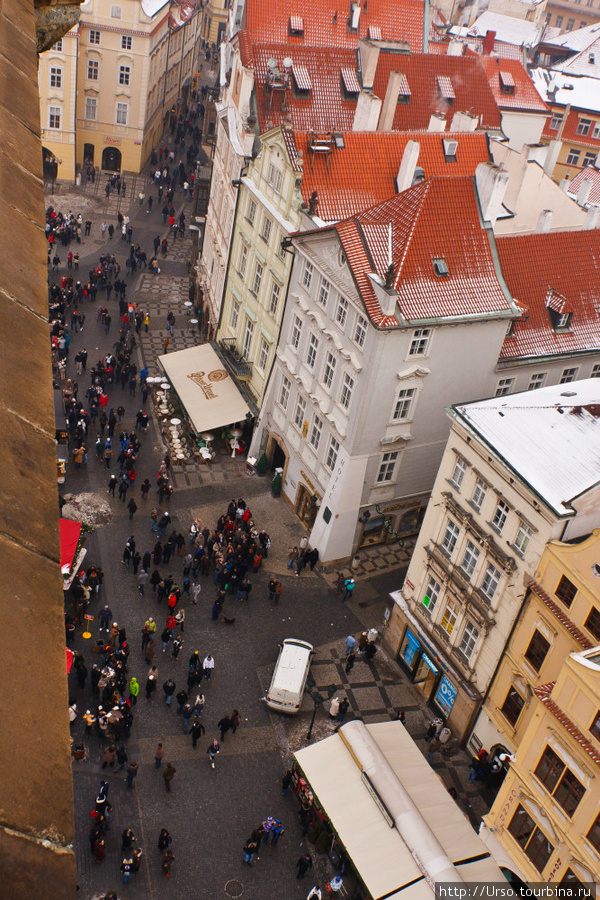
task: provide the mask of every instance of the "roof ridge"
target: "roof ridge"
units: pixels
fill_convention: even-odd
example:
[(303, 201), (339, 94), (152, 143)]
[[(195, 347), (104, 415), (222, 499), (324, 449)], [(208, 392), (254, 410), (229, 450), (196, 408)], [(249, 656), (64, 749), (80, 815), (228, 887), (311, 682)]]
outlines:
[(400, 275), (405, 262), (412, 239), (416, 228), (417, 222), (421, 214), (424, 204), (429, 192), (432, 181), (431, 178), (422, 183), (427, 186), (423, 191), (423, 195), (415, 215), (414, 215), (411, 229), (405, 242), (403, 255), (399, 263), (394, 282), (394, 287), (396, 290), (400, 279)]

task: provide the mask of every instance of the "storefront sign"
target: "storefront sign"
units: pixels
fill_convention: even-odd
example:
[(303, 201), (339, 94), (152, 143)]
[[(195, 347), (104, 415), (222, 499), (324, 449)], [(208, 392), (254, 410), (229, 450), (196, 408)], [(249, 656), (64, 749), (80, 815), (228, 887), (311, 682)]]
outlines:
[(422, 660), (429, 668), (436, 676), (439, 671), (438, 667), (433, 663), (424, 651), (422, 655)]
[(412, 666), (416, 653), (421, 649), (421, 643), (411, 631), (410, 629), (407, 629), (405, 640), (406, 644), (402, 655), (405, 663), (409, 666)]
[(104, 143), (114, 145), (120, 145), (121, 143), (121, 139), (113, 138), (108, 136), (104, 138)]
[(441, 680), (434, 698), (434, 702), (436, 703), (446, 716), (450, 713), (457, 695), (457, 689), (448, 678), (445, 674)]

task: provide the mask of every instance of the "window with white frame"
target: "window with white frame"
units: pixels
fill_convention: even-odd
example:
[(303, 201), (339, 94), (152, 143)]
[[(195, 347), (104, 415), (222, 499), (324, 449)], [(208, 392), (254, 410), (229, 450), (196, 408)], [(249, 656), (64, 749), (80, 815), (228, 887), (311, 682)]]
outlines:
[(600, 364), (595, 364), (592, 369), (590, 376), (592, 378), (600, 378)]
[(128, 104), (123, 102), (118, 102), (116, 108), (116, 123), (122, 125), (127, 125), (128, 119)]
[(262, 338), (260, 348), (258, 364), (258, 368), (262, 371), (266, 369), (269, 353), (269, 344), (266, 339)]
[(130, 84), (130, 73), (131, 71), (130, 66), (122, 65), (119, 68), (119, 84), (126, 86)]
[(507, 395), (511, 393), (514, 386), (515, 380), (514, 378), (504, 378), (499, 380), (497, 386), (495, 396), (503, 396)]
[(121, 49), (128, 50), (132, 50), (132, 37), (128, 35), (123, 35), (121, 38)]
[(317, 298), (320, 305), (324, 307), (326, 306), (329, 296), (330, 288), (330, 284), (328, 280), (323, 277), (320, 284), (318, 296)]
[(347, 320), (347, 316), (349, 307), (349, 303), (344, 297), (340, 297), (336, 313), (336, 321), (340, 328), (344, 328)]
[(468, 539), (466, 546), (462, 562), (461, 562), (460, 567), (466, 576), (470, 578), (474, 571), (480, 556), (480, 551), (472, 541)]
[(498, 532), (502, 532), (510, 511), (510, 507), (503, 500), (499, 500), (496, 507), (492, 520), (492, 524)]
[(111, 17), (114, 18), (120, 19), (121, 17), (121, 7), (119, 6), (115, 5), (111, 6)]
[(571, 147), (567, 156), (566, 165), (578, 165), (580, 157), (580, 150), (576, 148)]
[(280, 391), (278, 401), (279, 405), (286, 411), (288, 405), (290, 396), (291, 388), (291, 380), (284, 375), (283, 375), (281, 380)]
[(287, 261), (287, 253), (283, 241), (283, 237), (282, 239), (281, 235), (277, 243), (278, 249), (278, 257), (283, 261)]
[(330, 438), (325, 462), (325, 466), (331, 471), (333, 470), (336, 464), (339, 451), (339, 443), (332, 435)]
[(51, 129), (60, 129), (61, 125), (61, 108), (54, 106), (49, 106), (48, 111), (48, 127)]
[(538, 389), (542, 387), (545, 381), (546, 373), (536, 373), (532, 375), (527, 389), (530, 391)]
[(268, 173), (268, 183), (272, 186), (276, 193), (280, 193), (281, 189), (282, 181), (282, 174), (280, 170), (276, 168), (273, 164), (270, 163)]
[(409, 352), (409, 356), (422, 356), (427, 354), (431, 334), (431, 329), (427, 328), (422, 328), (420, 329), (415, 329), (412, 336)]
[(363, 347), (365, 342), (367, 330), (367, 321), (362, 315), (358, 315), (356, 321), (355, 329), (354, 340), (361, 348)]
[(253, 225), (255, 220), (257, 208), (256, 202), (251, 198), (249, 201), (247, 213), (246, 217), (249, 223)]
[(280, 285), (273, 279), (272, 284), (271, 294), (269, 304), (269, 314), (274, 317), (276, 316), (277, 312), (281, 289)]
[(302, 322), (300, 318), (296, 315), (294, 315), (291, 331), (290, 338), (290, 344), (294, 350), (298, 350), (302, 329)]
[(479, 630), (474, 623), (467, 621), (464, 627), (459, 647), (460, 651), (467, 660), (471, 658), (479, 637)]
[(378, 484), (388, 483), (392, 482), (394, 478), (396, 465), (398, 458), (398, 451), (388, 452), (383, 454), (378, 473), (377, 480)]
[(567, 368), (563, 370), (559, 383), (562, 384), (569, 383), (575, 380), (578, 372), (578, 368)]
[(100, 45), (100, 30), (90, 30), (89, 35), (89, 43), (91, 44)]
[(479, 511), (481, 508), (487, 492), (487, 486), (483, 480), (477, 479), (471, 500), (472, 505)]
[(453, 631), (458, 617), (459, 607), (457, 603), (451, 600), (447, 602), (440, 623), (443, 630), (449, 635), (451, 635)]
[(311, 445), (317, 450), (320, 442), (322, 432), (323, 422), (319, 417), (315, 415), (313, 421), (309, 440)]
[(85, 97), (85, 108), (84, 115), (87, 120), (95, 121), (97, 116), (97, 99), (92, 97)]
[(231, 325), (234, 329), (238, 327), (237, 326), (239, 318), (240, 304), (234, 300), (232, 307), (231, 321)]
[(462, 484), (467, 467), (466, 462), (462, 458), (457, 456), (456, 459), (454, 469), (450, 480), (456, 488), (460, 488)]
[(395, 405), (393, 416), (393, 421), (406, 420), (411, 418), (411, 414), (413, 402), (416, 395), (416, 389), (404, 389), (400, 390)]
[(323, 383), (326, 388), (330, 388), (332, 384), (335, 372), (337, 361), (336, 357), (330, 352), (327, 353), (323, 379)]
[(62, 52), (63, 50), (63, 41), (64, 40), (60, 39), (54, 44), (52, 49), (56, 51), (57, 52)]
[(240, 252), (239, 262), (238, 267), (238, 272), (239, 276), (243, 279), (245, 275), (247, 263), (248, 255), (248, 247), (244, 244), (242, 244)]
[(442, 542), (442, 547), (447, 554), (451, 556), (456, 546), (460, 533), (460, 529), (458, 525), (450, 519), (447, 522), (446, 528)]
[(264, 270), (263, 266), (257, 261), (256, 265), (251, 293), (255, 296), (258, 296), (260, 289)]
[(491, 563), (489, 563), (485, 571), (481, 587), (482, 593), (486, 596), (488, 600), (492, 601), (495, 595), (501, 579), (501, 572)]
[(97, 81), (99, 78), (99, 62), (95, 60), (88, 60), (87, 67), (87, 79)]
[(272, 229), (272, 221), (269, 217), (265, 216), (263, 223), (262, 231), (260, 236), (264, 242), (268, 244), (270, 237)]
[(306, 259), (304, 267), (302, 278), (302, 284), (305, 289), (309, 291), (311, 284), (314, 270), (314, 266)]
[(309, 339), (306, 361), (307, 366), (312, 369), (314, 367), (316, 359), (319, 343), (319, 341), (315, 334), (311, 333)]
[(533, 535), (533, 531), (531, 527), (521, 520), (519, 524), (517, 535), (514, 542), (514, 546), (521, 554), (525, 553), (529, 545), (531, 539)]
[(348, 373), (344, 373), (340, 402), (342, 406), (347, 410), (349, 408), (354, 388), (354, 380)]
[(442, 591), (442, 585), (432, 576), (428, 579), (422, 603), (425, 608), (430, 615), (432, 614)]
[(306, 405), (306, 400), (302, 396), (298, 396), (294, 418), (294, 423), (298, 429), (302, 430), (305, 415)]
[(250, 318), (247, 318), (245, 327), (242, 351), (242, 356), (247, 359), (249, 358), (254, 328), (254, 324)]
[(49, 80), (51, 88), (62, 88), (62, 68), (52, 66), (54, 67), (50, 67), (49, 74)]

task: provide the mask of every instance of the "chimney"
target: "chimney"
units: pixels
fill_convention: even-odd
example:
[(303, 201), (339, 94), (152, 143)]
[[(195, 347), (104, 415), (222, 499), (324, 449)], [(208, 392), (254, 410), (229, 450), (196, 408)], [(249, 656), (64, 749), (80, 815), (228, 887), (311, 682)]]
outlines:
[(551, 228), (553, 216), (553, 211), (549, 209), (541, 210), (541, 212), (536, 226), (535, 233), (541, 234), (545, 234), (549, 232)]
[(398, 292), (392, 288), (387, 288), (384, 280), (376, 273), (369, 273), (368, 277), (371, 283), (382, 312), (386, 316), (391, 316), (395, 315), (398, 296)]
[(370, 91), (363, 91), (359, 94), (355, 112), (352, 129), (354, 131), (368, 131), (373, 132), (377, 130), (377, 124), (379, 119), (382, 103), (381, 99), (377, 97)]
[(496, 36), (496, 31), (488, 30), (485, 35), (483, 41), (483, 45), (482, 49), (483, 55), (489, 56), (492, 53)]
[(430, 118), (429, 125), (427, 130), (430, 132), (444, 132), (446, 127), (446, 120), (444, 116), (440, 113), (433, 113)]
[(352, 31), (357, 32), (359, 27), (361, 8), (360, 3), (353, 3), (351, 6), (351, 24), (350, 26)]
[(447, 46), (447, 50), (446, 55), (449, 56), (459, 57), (463, 55), (464, 50), (463, 43), (455, 38), (451, 38), (449, 43)]
[(551, 177), (552, 177), (560, 151), (562, 147), (562, 142), (559, 140), (554, 140), (549, 143), (547, 153), (543, 168), (545, 173)]
[(600, 207), (596, 206), (590, 206), (586, 212), (584, 223), (584, 227), (587, 229), (597, 229), (600, 225)]
[(543, 168), (548, 151), (548, 145), (542, 144), (531, 144), (527, 145), (524, 145), (521, 152), (527, 162), (538, 162)]
[(569, 190), (571, 183), (568, 172), (561, 180), (559, 184), (560, 188), (566, 193), (569, 193)]
[(420, 150), (420, 146), (419, 141), (409, 140), (405, 147), (396, 180), (396, 189), (399, 194), (408, 188), (412, 185), (416, 167), (418, 162)]
[(386, 92), (379, 121), (378, 130), (387, 132), (392, 130), (394, 116), (396, 111), (401, 83), (404, 78), (404, 74), (396, 71), (390, 73)]
[(479, 122), (479, 118), (466, 112), (456, 110), (453, 116), (450, 127), (450, 132), (474, 132), (477, 128)]
[(579, 206), (584, 207), (588, 201), (591, 190), (593, 185), (591, 179), (585, 177), (582, 181), (577, 194), (577, 202)]
[(483, 220), (493, 224), (502, 210), (502, 205), (509, 179), (509, 173), (493, 163), (480, 163), (477, 167), (475, 175), (476, 187)]
[(380, 50), (379, 46), (365, 39), (359, 40), (359, 51), (360, 69), (362, 77), (362, 85), (365, 90), (373, 87), (375, 75), (378, 63)]

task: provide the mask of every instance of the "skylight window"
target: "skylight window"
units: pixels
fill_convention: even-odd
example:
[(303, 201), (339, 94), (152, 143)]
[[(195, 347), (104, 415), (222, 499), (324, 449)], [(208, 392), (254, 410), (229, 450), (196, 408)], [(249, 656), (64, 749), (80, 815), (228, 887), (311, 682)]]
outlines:
[(433, 265), (436, 276), (441, 277), (449, 277), (449, 269), (446, 260), (442, 257), (437, 258), (433, 258)]

